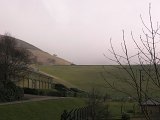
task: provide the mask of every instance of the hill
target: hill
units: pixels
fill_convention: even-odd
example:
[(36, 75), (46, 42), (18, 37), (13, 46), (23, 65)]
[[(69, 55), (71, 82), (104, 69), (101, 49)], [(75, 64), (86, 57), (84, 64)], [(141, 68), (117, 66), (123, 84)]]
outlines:
[[(44, 51), (39, 48), (38, 48), (35, 46), (22, 40), (16, 38), (17, 46), (17, 47), (24, 48), (28, 50), (32, 53), (32, 56), (30, 57), (35, 58), (36, 63), (43, 65), (71, 65), (72, 63), (62, 58), (55, 56), (57, 55), (52, 55)], [(2, 36), (1, 34), (0, 36)]]
[(17, 39), (18, 47), (20, 47), (28, 49), (33, 55), (35, 57), (38, 64), (49, 65), (71, 65), (71, 62), (68, 61), (62, 58), (55, 56), (57, 55), (52, 55), (32, 45), (24, 41)]

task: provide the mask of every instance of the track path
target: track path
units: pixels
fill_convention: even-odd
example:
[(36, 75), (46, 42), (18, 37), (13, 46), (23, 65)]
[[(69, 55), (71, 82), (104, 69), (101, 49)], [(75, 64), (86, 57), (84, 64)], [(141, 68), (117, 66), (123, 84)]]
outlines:
[(45, 96), (41, 96), (35, 95), (25, 94), (24, 97), (26, 99), (19, 101), (8, 102), (4, 103), (0, 103), (0, 105), (4, 105), (17, 104), (29, 102), (38, 101), (48, 100), (52, 100), (63, 99), (67, 97), (59, 97)]

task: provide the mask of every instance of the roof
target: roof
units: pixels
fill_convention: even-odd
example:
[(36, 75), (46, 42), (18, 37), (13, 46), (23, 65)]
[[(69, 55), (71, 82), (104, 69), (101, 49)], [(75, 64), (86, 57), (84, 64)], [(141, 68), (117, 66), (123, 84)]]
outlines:
[(32, 73), (44, 76), (48, 78), (54, 79), (54, 77), (44, 72), (34, 69), (36, 68), (31, 68), (31, 66), (28, 70), (28, 72), (32, 72)]
[(143, 101), (141, 105), (146, 106), (160, 106), (160, 102), (152, 99), (148, 99), (148, 100), (144, 102)]

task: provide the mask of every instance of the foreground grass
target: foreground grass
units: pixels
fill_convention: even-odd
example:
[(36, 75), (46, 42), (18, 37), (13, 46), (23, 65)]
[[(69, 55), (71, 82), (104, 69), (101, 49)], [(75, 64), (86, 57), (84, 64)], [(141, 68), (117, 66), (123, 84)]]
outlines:
[(60, 120), (60, 116), (64, 109), (71, 110), (71, 109), (84, 106), (85, 104), (84, 100), (76, 98), (64, 98), (66, 99), (52, 100), (42, 101), (34, 102), (24, 103), (9, 105), (4, 105), (0, 106), (0, 119), (3, 120)]
[(133, 116), (134, 112), (137, 113), (138, 113), (140, 109), (139, 109), (138, 105), (134, 102), (116, 102), (118, 101), (114, 102), (113, 101), (106, 104), (110, 105), (109, 106), (109, 110), (110, 114), (112, 117), (113, 118), (118, 119), (116, 118), (121, 118), (123, 112), (124, 113), (129, 113), (127, 112), (132, 111), (131, 116), (131, 117), (135, 117)]
[[(74, 109), (72, 108), (77, 108), (81, 107), (86, 106), (85, 101), (85, 99), (77, 98), (67, 98), (63, 99), (55, 100), (50, 100), (34, 102), (24, 103), (8, 105), (1, 105), (0, 108), (0, 112), (1, 120), (60, 120), (60, 116), (64, 109), (69, 110)], [(120, 119), (123, 112), (134, 111), (135, 109), (135, 113), (136, 113), (140, 110), (139, 109), (135, 102), (127, 102), (111, 101), (107, 102), (106, 100), (106, 104), (107, 104), (109, 108), (110, 118), (115, 119)], [(135, 108), (134, 110), (133, 107), (135, 104)], [(131, 116), (133, 116), (133, 113), (131, 113)]]

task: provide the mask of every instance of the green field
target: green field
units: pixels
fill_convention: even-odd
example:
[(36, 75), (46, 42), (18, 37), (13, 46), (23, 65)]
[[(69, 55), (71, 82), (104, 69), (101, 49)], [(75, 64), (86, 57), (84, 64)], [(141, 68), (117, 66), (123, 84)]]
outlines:
[(54, 100), (50, 100), (34, 102), (24, 103), (9, 105), (0, 105), (0, 119), (3, 120), (60, 120), (60, 116), (64, 109), (71, 110), (71, 109), (84, 106), (85, 104), (84, 100), (80, 99), (72, 98), (66, 98), (64, 99)]
[(122, 113), (126, 113), (130, 111), (132, 111), (132, 114), (129, 114), (133, 117), (134, 117), (137, 115), (134, 116), (134, 111), (136, 115), (139, 111), (140, 110), (136, 103), (132, 102), (108, 102), (109, 106), (109, 110), (110, 114), (111, 117), (116, 119), (117, 118), (121, 118)]
[(66, 81), (69, 85), (70, 84), (72, 85), (68, 87), (76, 87), (83, 90), (88, 91), (92, 89), (92, 88), (96, 88), (102, 91), (106, 92), (106, 84), (102, 77), (100, 73), (104, 71), (103, 70), (102, 66), (39, 66), (40, 70), (41, 70), (47, 73), (57, 77), (61, 79)]
[[(2, 120), (60, 120), (61, 113), (62, 113), (64, 109), (68, 110), (68, 111), (72, 109), (81, 107), (86, 106), (85, 101), (84, 99), (76, 98), (64, 98), (66, 99), (53, 100), (49, 100), (34, 102), (23, 103), (8, 105), (0, 105), (0, 115)], [(121, 106), (123, 103), (123, 112), (126, 112), (130, 110), (133, 110), (133, 107), (134, 103), (132, 102), (107, 102), (105, 103), (109, 105), (109, 109), (110, 117), (114, 119), (115, 118), (120, 118), (121, 116)], [(137, 106), (135, 112), (138, 112)]]
[[(71, 85), (68, 87), (76, 87), (83, 90), (88, 91), (89, 91), (93, 88), (97, 89), (99, 91), (103, 94), (108, 94), (115, 98), (122, 98), (127, 94), (124, 94), (120, 92), (114, 91), (116, 90), (111, 89), (104, 79), (105, 78), (108, 81), (117, 88), (127, 92), (134, 96), (136, 94), (134, 89), (132, 89), (129, 85), (122, 81), (125, 81), (127, 78), (128, 80), (130, 79), (129, 75), (123, 70), (116, 67), (119, 67), (115, 65), (113, 66), (109, 65), (107, 66), (93, 65), (89, 66), (85, 65), (81, 66), (77, 65), (73, 66), (45, 66), (41, 65), (43, 66), (38, 66), (40, 70), (57, 77), (64, 81), (65, 81), (66, 85)], [(155, 91), (150, 91), (153, 93), (150, 93), (158, 96), (159, 94), (159, 92)], [(139, 79), (139, 72), (137, 72), (137, 79)], [(137, 66), (132, 66), (136, 69), (140, 67)], [(151, 83), (149, 87), (154, 88)], [(104, 78), (102, 76), (103, 73)]]
[(40, 70), (41, 70), (47, 73), (60, 78), (68, 82), (68, 83), (74, 85), (72, 86), (86, 91), (90, 91), (93, 88), (97, 89), (98, 92), (99, 90), (102, 94), (106, 94), (106, 93), (118, 98), (124, 96), (124, 94), (118, 92), (110, 88), (103, 78), (102, 75), (103, 74), (106, 80), (112, 83), (114, 82), (116, 87), (123, 87), (126, 89), (130, 89), (123, 85), (125, 84), (123, 83), (118, 82), (120, 77), (120, 79), (127, 76), (125, 72), (123, 70), (120, 74), (120, 72), (117, 68), (116, 70), (116, 66), (39, 66)]

